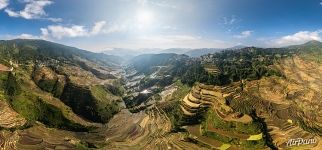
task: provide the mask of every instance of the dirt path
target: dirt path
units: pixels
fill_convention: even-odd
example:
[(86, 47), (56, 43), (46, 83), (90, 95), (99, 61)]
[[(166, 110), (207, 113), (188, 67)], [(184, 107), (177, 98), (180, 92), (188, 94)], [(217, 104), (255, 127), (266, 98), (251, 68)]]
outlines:
[(8, 67), (2, 64), (0, 64), (0, 71), (9, 72), (13, 71), (13, 67), (11, 68)]

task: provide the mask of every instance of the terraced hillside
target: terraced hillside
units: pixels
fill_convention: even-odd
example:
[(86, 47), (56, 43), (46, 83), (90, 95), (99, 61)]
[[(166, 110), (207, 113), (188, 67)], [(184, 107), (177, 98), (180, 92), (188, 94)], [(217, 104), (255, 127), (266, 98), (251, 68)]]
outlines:
[[(319, 149), (320, 146), (318, 145), (321, 140), (319, 134), (311, 130), (319, 131), (320, 127), (316, 126), (313, 119), (310, 123), (311, 127), (303, 126), (303, 118), (308, 122), (304, 116), (295, 116), (302, 112), (293, 107), (293, 105), (276, 103), (270, 99), (246, 100), (253, 96), (247, 95), (250, 89), (244, 91), (239, 95), (230, 95), (224, 92), (222, 93), (218, 92), (218, 89), (212, 91), (212, 97), (210, 103), (208, 99), (209, 95), (204, 95), (211, 92), (199, 92), (204, 90), (202, 86), (196, 85), (193, 89), (182, 101), (181, 108), (185, 115), (189, 117), (195, 117), (205, 106), (209, 108), (205, 119), (200, 125), (188, 126), (186, 128), (194, 140), (213, 148), (219, 148), (224, 145), (233, 149), (245, 149), (257, 147), (260, 148), (264, 148), (267, 142), (271, 142), (277, 147), (283, 149), (287, 147), (287, 143), (289, 139), (295, 139), (299, 137), (306, 139), (314, 139), (319, 142), (315, 144), (307, 145), (301, 148), (314, 148)], [(247, 116), (247, 111), (251, 111), (249, 110), (254, 109), (261, 119), (261, 121), (257, 121), (258, 118), (254, 118), (251, 113)], [(230, 105), (225, 104), (230, 103)]]
[(257, 92), (259, 97), (260, 97), (271, 103), (274, 111), (268, 114), (261, 114), (267, 118), (267, 123), (268, 127), (271, 131), (274, 142), (279, 146), (283, 147), (288, 139), (292, 138), (301, 137), (304, 139), (310, 139), (314, 138), (320, 141), (321, 131), (321, 105), (320, 101), (321, 97), (321, 89), (316, 87), (320, 87), (322, 80), (321, 68), (319, 64), (309, 61), (307, 61), (299, 57), (294, 57), (289, 59), (285, 59), (280, 65), (275, 66), (282, 70), (286, 77), (286, 80), (277, 79), (273, 78), (260, 80), (256, 83), (259, 88)]
[[(322, 70), (318, 57), (308, 56), (316, 53), (319, 48), (319, 43), (314, 42), (315, 48), (305, 54), (302, 46), (279, 49), (264, 49), (252, 47), (206, 55), (199, 58), (190, 58), (184, 55), (164, 54), (141, 56), (135, 58), (136, 64), (130, 64), (126, 67), (121, 67), (115, 59), (109, 60), (110, 56), (101, 56), (72, 48), (41, 41), (0, 41), (1, 64), (6, 67), (0, 73), (0, 149), (129, 149), (192, 149), (315, 149), (320, 150), (322, 145), (321, 134), (321, 122)], [(290, 145), (290, 140), (299, 138), (314, 140), (312, 144)], [(64, 51), (54, 50), (62, 47)]]
[(40, 124), (24, 130), (18, 130), (13, 132), (5, 131), (1, 131), (0, 134), (0, 143), (1, 149), (7, 150), (7, 149), (11, 150), (12, 149), (24, 149), (28, 150), (39, 149), (76, 149), (78, 144), (79, 145), (80, 145), (79, 140), (74, 137), (72, 133), (66, 131), (54, 129), (49, 129), (47, 128), (43, 125)]
[(23, 126), (25, 123), (26, 125), (26, 119), (19, 115), (18, 113), (11, 109), (9, 105), (2, 101), (0, 101), (0, 127), (5, 128), (15, 128)]
[[(212, 148), (216, 148), (225, 147), (235, 149), (240, 149), (252, 147), (265, 148), (265, 143), (262, 138), (263, 133), (260, 128), (260, 123), (254, 121), (252, 117), (247, 114), (240, 113), (235, 111), (227, 104), (229, 99), (234, 98), (240, 97), (241, 88), (238, 82), (228, 86), (214, 86), (210, 85), (198, 84), (194, 86), (189, 94), (182, 100), (181, 105), (182, 110), (186, 116), (193, 117), (200, 116), (201, 112), (205, 117), (204, 121), (202, 121), (201, 125), (187, 126), (186, 128), (191, 135), (193, 139)], [(256, 135), (260, 136), (260, 138), (255, 140), (247, 140)], [(206, 115), (203, 109), (208, 108)], [(252, 146), (249, 141), (255, 141)]]
[(239, 82), (234, 82), (225, 86), (216, 86), (200, 84), (195, 85), (189, 94), (185, 96), (181, 103), (181, 109), (184, 114), (189, 117), (200, 116), (200, 113), (204, 113), (204, 108), (209, 108), (204, 120), (200, 125), (188, 126), (187, 129), (194, 140), (213, 148), (219, 148), (224, 145), (233, 149), (244, 148), (265, 148), (265, 145), (281, 149), (288, 148), (287, 144), (290, 139), (295, 139), (299, 138), (308, 139), (313, 139), (317, 142), (309, 145), (304, 145), (300, 148), (317, 149), (321, 148), (321, 114), (320, 109), (321, 89), (319, 88), (321, 84), (321, 67), (317, 63), (305, 60), (298, 56), (288, 58), (284, 59), (272, 67), (282, 71), (284, 77), (265, 77), (259, 80), (243, 80)]

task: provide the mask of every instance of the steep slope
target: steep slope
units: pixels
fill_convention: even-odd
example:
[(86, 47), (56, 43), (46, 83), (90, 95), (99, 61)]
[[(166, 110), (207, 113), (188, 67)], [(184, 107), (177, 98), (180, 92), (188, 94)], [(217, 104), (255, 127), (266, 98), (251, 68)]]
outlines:
[[(9, 41), (0, 41), (0, 49), (2, 66), (11, 66), (13, 70), (2, 70), (1, 75), (1, 87), (3, 91), (1, 95), (11, 106), (16, 111), (29, 121), (32, 125), (34, 121), (39, 121), (51, 127), (56, 127), (69, 130), (80, 130), (77, 128), (85, 128), (83, 130), (90, 126), (97, 126), (97, 124), (91, 123), (79, 117), (80, 116), (96, 122), (107, 122), (119, 109), (120, 97), (115, 96), (104, 87), (105, 84), (109, 85), (113, 83), (112, 81), (117, 79), (119, 68), (120, 59), (117, 57), (94, 53), (54, 43), (41, 40), (11, 40)], [(72, 99), (78, 95), (83, 92), (85, 96), (81, 96), (76, 99)], [(71, 87), (82, 87), (80, 88), (75, 88), (71, 91)], [(91, 114), (87, 116), (83, 114)]]
[(26, 122), (26, 119), (21, 116), (16, 112), (10, 108), (10, 106), (3, 101), (0, 101), (0, 127), (5, 128), (15, 128), (23, 126)]
[[(15, 59), (10, 53), (10, 59), (2, 59), (3, 69), (0, 73), (0, 108), (4, 108), (0, 112), (10, 120), (0, 117), (0, 126), (8, 130), (0, 130), (0, 147), (6, 149), (162, 149), (294, 149), (321, 149), (321, 107), (322, 65), (318, 62), (322, 45), (317, 42), (310, 42), (303, 45), (285, 48), (278, 48), (266, 49), (253, 47), (224, 51), (195, 58), (190, 58), (186, 55), (166, 54), (141, 55), (134, 58), (126, 68), (120, 68), (114, 63), (105, 65), (103, 61), (99, 61), (93, 58), (89, 59), (80, 54), (73, 54), (71, 59), (64, 56), (51, 57), (47, 54), (45, 59), (19, 57)], [(309, 144), (288, 146), (289, 140), (298, 138), (309, 139), (315, 141)], [(22, 46), (18, 50), (24, 55), (23, 50), (37, 50), (37, 48)], [(127, 105), (124, 109), (122, 100)], [(125, 90), (121, 87), (125, 84)], [(5, 49), (3, 54), (8, 53)]]

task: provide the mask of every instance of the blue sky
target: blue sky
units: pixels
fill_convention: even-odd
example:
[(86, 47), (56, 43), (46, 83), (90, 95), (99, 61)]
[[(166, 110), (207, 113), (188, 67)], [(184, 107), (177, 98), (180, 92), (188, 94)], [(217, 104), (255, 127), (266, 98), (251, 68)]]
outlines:
[(0, 0), (0, 39), (29, 38), (43, 39), (81, 48), (93, 51), (100, 51), (115, 48), (200, 48), (207, 47), (222, 48), (240, 45), (267, 47), (277, 47), (295, 44), (300, 44), (310, 40), (321, 40), (322, 28), (322, 0)]

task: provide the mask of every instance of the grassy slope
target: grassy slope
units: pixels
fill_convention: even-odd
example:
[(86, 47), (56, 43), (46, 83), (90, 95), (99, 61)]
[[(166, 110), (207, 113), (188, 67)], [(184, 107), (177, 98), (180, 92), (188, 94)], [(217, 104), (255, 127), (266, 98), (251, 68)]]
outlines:
[(3, 98), (7, 100), (13, 109), (23, 116), (32, 124), (36, 121), (40, 121), (50, 127), (52, 127), (76, 131), (88, 131), (92, 127), (85, 127), (90, 124), (88, 124), (81, 122), (82, 125), (76, 122), (74, 115), (66, 106), (64, 107), (60, 105), (61, 102), (56, 100), (49, 94), (39, 89), (33, 82), (30, 76), (32, 67), (27, 67), (24, 69), (16, 69), (13, 77), (16, 82), (10, 82), (16, 84), (15, 86), (19, 87), (20, 91), (15, 91), (15, 94), (11, 96), (7, 94), (7, 86), (9, 78), (8, 77), (8, 73), (0, 73), (1, 78), (0, 82), (3, 95), (1, 94)]
[[(8, 65), (9, 60), (13, 60), (14, 63), (18, 63), (19, 67), (14, 68), (18, 79), (22, 84), (22, 91), (26, 93), (31, 94), (48, 104), (52, 105), (62, 111), (63, 115), (72, 120), (76, 121), (80, 121), (84, 124), (90, 124), (78, 117), (64, 104), (60, 102), (54, 102), (60, 100), (53, 97), (61, 98), (63, 91), (63, 82), (57, 82), (57, 75), (55, 78), (41, 79), (36, 81), (36, 83), (41, 89), (35, 86), (30, 77), (32, 73), (33, 66), (37, 64), (48, 66), (49, 65), (55, 66), (63, 64), (77, 67), (77, 57), (102, 66), (114, 67), (121, 62), (121, 59), (117, 57), (94, 53), (46, 41), (40, 40), (11, 40), (7, 41), (0, 41), (0, 57), (1, 63)], [(107, 96), (103, 101), (99, 91), (95, 93), (95, 87), (92, 94), (90, 90), (89, 100), (93, 100), (92, 105), (84, 105), (82, 108), (86, 107), (90, 109), (94, 109), (95, 113), (101, 122), (106, 122), (111, 116), (117, 112), (119, 108), (116, 103), (108, 102), (106, 100), (110, 101), (111, 96)], [(27, 95), (22, 95), (19, 99), (23, 99)], [(49, 71), (49, 76), (56, 73)], [(76, 91), (75, 95), (80, 94), (81, 91)], [(104, 95), (112, 95), (109, 93), (105, 92)], [(73, 102), (80, 102), (76, 100)], [(84, 78), (80, 79), (84, 81)]]
[(234, 144), (239, 144), (243, 147), (247, 149), (260, 149), (265, 147), (265, 142), (263, 139), (251, 141), (247, 140), (243, 140), (236, 138), (230, 137), (226, 135), (222, 135), (215, 132), (213, 132), (207, 131), (207, 127), (208, 123), (212, 125), (216, 128), (220, 129), (234, 133), (248, 134), (251, 135), (257, 134), (261, 134), (262, 130), (261, 128), (262, 128), (261, 124), (258, 122), (252, 122), (248, 124), (237, 122), (232, 121), (230, 122), (222, 120), (213, 110), (208, 110), (208, 112), (206, 115), (205, 119), (202, 123), (203, 134), (208, 137), (211, 138), (221, 141), (225, 143)]
[(29, 122), (39, 121), (50, 127), (76, 131), (88, 131), (89, 128), (87, 128), (79, 124), (75, 123), (70, 120), (67, 119), (63, 114), (61, 110), (54, 106), (46, 103), (40, 98), (28, 92), (22, 92), (21, 94), (14, 97), (10, 100), (10, 103), (13, 108), (13, 109), (26, 118)]
[(61, 97), (61, 99), (64, 103), (72, 108), (75, 113), (87, 119), (95, 122), (106, 123), (115, 113), (119, 112), (118, 100), (121, 100), (121, 98), (113, 95), (109, 92), (102, 86), (100, 85), (96, 85), (89, 87), (83, 87), (72, 83), (68, 83), (65, 87), (65, 89)]
[(104, 88), (104, 87), (100, 85), (96, 85), (96, 86), (91, 87), (91, 92), (97, 103), (96, 105), (98, 113), (101, 118), (101, 120), (106, 121), (107, 121), (113, 117), (113, 115), (120, 111), (117, 102), (120, 98), (120, 97), (114, 95), (105, 89)]

